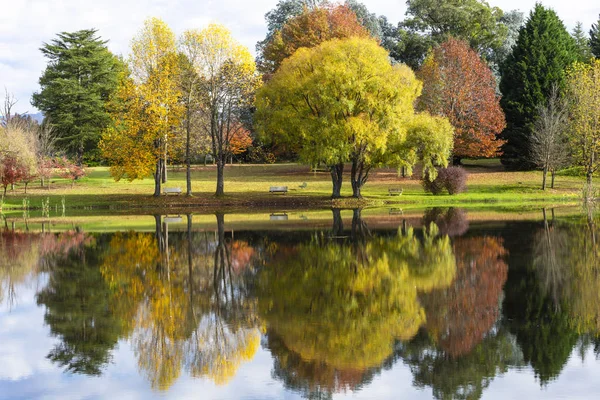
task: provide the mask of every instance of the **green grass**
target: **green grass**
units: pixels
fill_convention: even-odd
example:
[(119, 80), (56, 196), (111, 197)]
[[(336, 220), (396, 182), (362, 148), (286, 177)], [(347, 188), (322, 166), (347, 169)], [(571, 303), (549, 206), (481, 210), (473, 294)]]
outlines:
[[(49, 189), (30, 183), (27, 196), (19, 185), (5, 197), (3, 211), (7, 213), (23, 209), (23, 199), (27, 197), (32, 210), (41, 208), (42, 201), (49, 197), (52, 210), (60, 209), (63, 197), (70, 215), (95, 213), (129, 213), (142, 211), (149, 214), (152, 210), (181, 211), (188, 209), (221, 210), (274, 209), (305, 209), (335, 206), (352, 207), (360, 205), (381, 206), (389, 204), (398, 204), (405, 207), (457, 206), (469, 208), (521, 206), (527, 204), (546, 206), (577, 203), (585, 179), (575, 176), (562, 176), (557, 178), (555, 189), (541, 190), (541, 172), (505, 172), (497, 160), (465, 160), (465, 167), (469, 173), (468, 192), (452, 196), (448, 195), (434, 196), (424, 193), (418, 179), (399, 178), (393, 169), (380, 169), (372, 172), (363, 192), (365, 199), (361, 202), (348, 198), (334, 202), (329, 199), (331, 192), (331, 181), (328, 173), (311, 173), (309, 167), (295, 164), (255, 165), (227, 165), (225, 175), (225, 196), (219, 199), (214, 196), (216, 173), (213, 166), (195, 168), (192, 175), (194, 197), (176, 196), (153, 198), (153, 179), (147, 179), (131, 182), (124, 181), (114, 182), (106, 167), (89, 168), (88, 176), (79, 181), (72, 187), (68, 181), (61, 179), (53, 179)], [(170, 168), (168, 187), (180, 187), (185, 191), (185, 172), (183, 168)], [(289, 186), (290, 192), (285, 195), (268, 194), (269, 186)], [(349, 168), (347, 168), (342, 192), (342, 196), (352, 196), (349, 181)], [(391, 187), (400, 187), (405, 190), (402, 196), (390, 197), (387, 190)], [(299, 188), (304, 182), (308, 183), (306, 189)]]

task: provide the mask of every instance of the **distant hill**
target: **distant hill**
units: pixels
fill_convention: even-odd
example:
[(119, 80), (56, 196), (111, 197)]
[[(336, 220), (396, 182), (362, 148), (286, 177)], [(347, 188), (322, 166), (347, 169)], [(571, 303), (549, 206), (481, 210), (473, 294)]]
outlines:
[(37, 122), (41, 124), (43, 121), (44, 117), (42, 113), (40, 112), (33, 114), (26, 114), (29, 116), (33, 119), (37, 121)]

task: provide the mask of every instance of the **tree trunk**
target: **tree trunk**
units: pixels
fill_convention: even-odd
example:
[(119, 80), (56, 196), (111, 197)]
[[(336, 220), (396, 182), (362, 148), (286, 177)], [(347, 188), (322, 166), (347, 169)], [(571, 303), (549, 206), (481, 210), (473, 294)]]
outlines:
[(24, 185), (24, 193), (27, 194), (27, 190), (28, 182), (25, 182)]
[(14, 183), (12, 183), (10, 184), (11, 190), (12, 191), (14, 191)]
[(343, 177), (344, 163), (340, 163), (335, 165), (329, 166), (332, 179), (333, 188), (332, 191), (332, 199), (336, 199), (341, 198), (341, 190)]
[(554, 189), (555, 185), (555, 180), (556, 172), (557, 171), (553, 170), (551, 172), (551, 188)]
[(591, 187), (593, 179), (593, 173), (589, 168), (586, 175), (587, 184)]
[(361, 213), (363, 208), (358, 208), (353, 210), (353, 214), (351, 234), (353, 241), (359, 241), (364, 240), (369, 233), (366, 223), (362, 219)]
[(218, 197), (224, 195), (224, 171), (226, 159), (224, 154), (219, 154), (217, 158), (217, 182), (216, 191), (215, 195)]
[(161, 157), (160, 156), (157, 160), (156, 169), (154, 175), (155, 186), (154, 197), (159, 197), (161, 194), (161, 185), (162, 179), (163, 165), (163, 161)]
[(353, 197), (358, 199), (362, 199), (361, 189), (368, 179), (369, 168), (365, 168), (364, 163), (355, 159), (352, 164), (351, 177), (351, 183), (353, 191)]
[(546, 186), (547, 174), (548, 170), (547, 167), (544, 167), (543, 171), (543, 175), (542, 190), (546, 190)]
[(167, 183), (168, 180), (167, 175), (167, 160), (166, 153), (163, 160), (162, 161), (162, 165), (161, 178), (162, 184)]
[(333, 220), (332, 232), (332, 236), (337, 237), (342, 236), (343, 234), (343, 220), (341, 214), (341, 209), (337, 208), (332, 208)]
[(4, 192), (3, 196), (6, 197), (7, 191), (7, 185), (4, 185)]
[(191, 161), (190, 157), (191, 137), (190, 114), (188, 110), (188, 114), (186, 126), (186, 184), (186, 192), (187, 196), (192, 196), (191, 179)]

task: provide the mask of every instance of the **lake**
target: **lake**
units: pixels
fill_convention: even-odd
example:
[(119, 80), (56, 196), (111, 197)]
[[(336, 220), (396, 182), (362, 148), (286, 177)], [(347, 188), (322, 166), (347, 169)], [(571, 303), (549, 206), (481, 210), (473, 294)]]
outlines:
[(401, 209), (300, 211), (241, 214), (183, 215), (12, 217), (3, 220), (0, 232), (0, 399), (148, 399), (152, 398), (255, 399), (413, 399), (600, 398), (600, 220), (575, 210), (471, 211), (449, 208), (410, 212)]

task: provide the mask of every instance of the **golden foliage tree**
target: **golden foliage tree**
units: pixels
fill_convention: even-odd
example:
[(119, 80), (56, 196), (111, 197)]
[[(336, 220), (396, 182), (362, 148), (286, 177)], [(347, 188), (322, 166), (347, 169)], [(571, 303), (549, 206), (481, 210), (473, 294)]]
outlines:
[(179, 65), (174, 35), (166, 23), (155, 17), (146, 21), (143, 28), (132, 41), (131, 52), (128, 62), (130, 74), (125, 73), (122, 77), (116, 94), (112, 100), (111, 111), (113, 123), (104, 133), (100, 147), (103, 155), (110, 163), (112, 176), (117, 180), (125, 177), (130, 180), (141, 179), (151, 174), (154, 175), (155, 187), (154, 196), (160, 196), (162, 183), (166, 181), (166, 165), (168, 157), (169, 144), (178, 125), (183, 110), (180, 101), (180, 93), (177, 83)]
[(577, 163), (584, 167), (588, 185), (592, 184), (592, 176), (600, 167), (600, 60), (594, 59), (589, 64), (577, 62), (567, 69), (567, 95), (570, 99), (571, 111), (570, 141), (574, 158)]
[(181, 40), (182, 46), (192, 67), (199, 76), (198, 85), (199, 99), (204, 131), (211, 137), (212, 153), (216, 161), (217, 173), (216, 195), (221, 197), (224, 193), (224, 170), (227, 159), (230, 154), (230, 142), (244, 127), (242, 123), (244, 115), (253, 103), (255, 90), (260, 83), (260, 79), (256, 72), (256, 66), (248, 49), (238, 43), (224, 26), (212, 24), (201, 31), (191, 30), (185, 32)]

